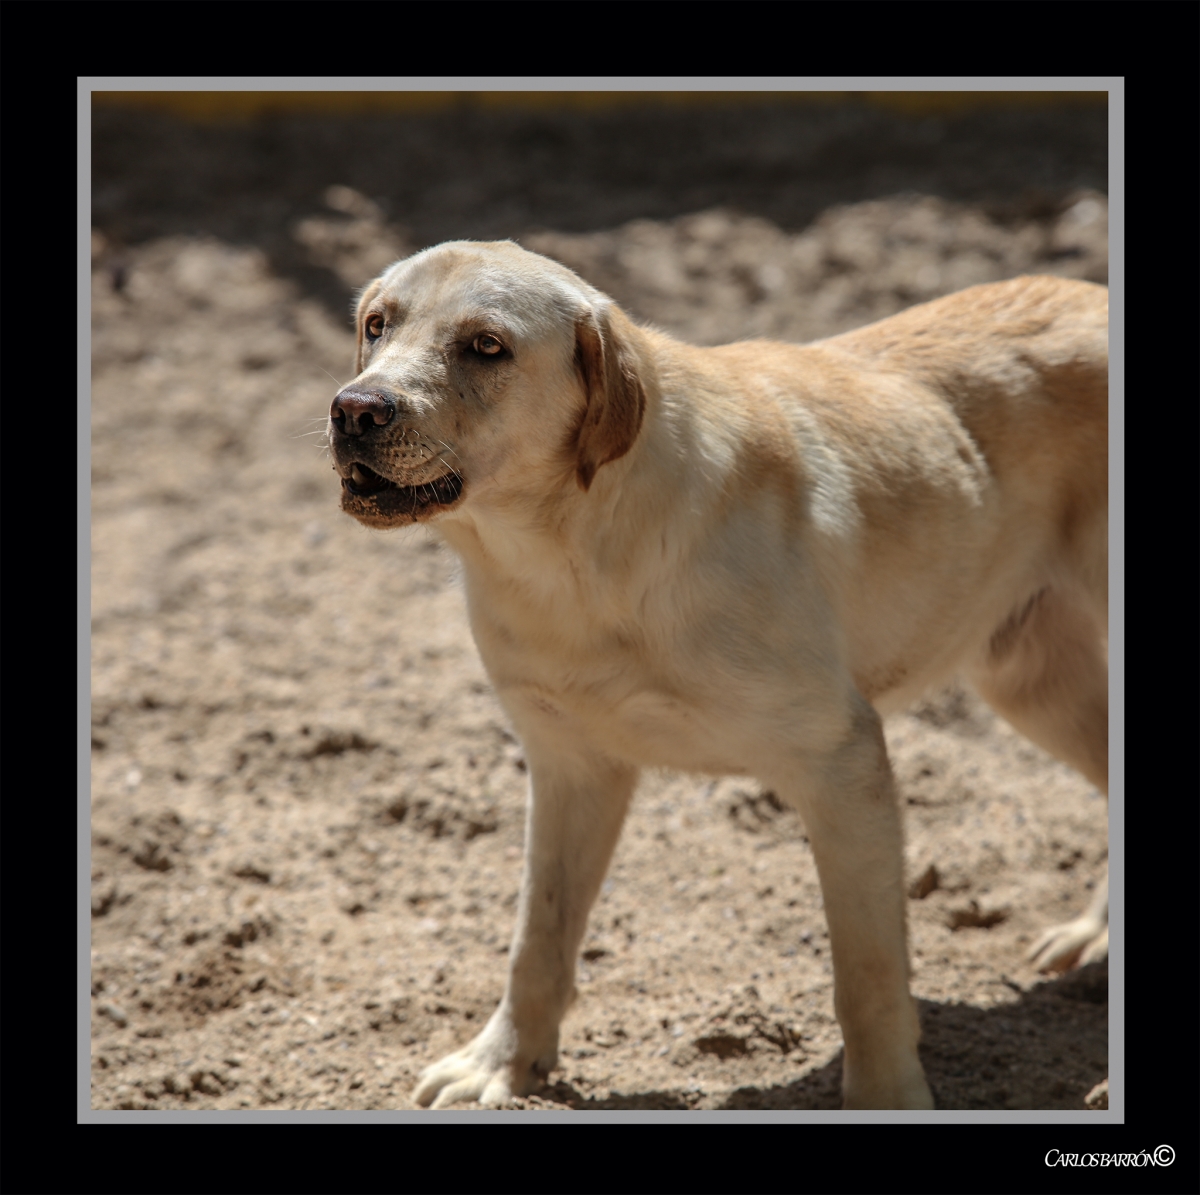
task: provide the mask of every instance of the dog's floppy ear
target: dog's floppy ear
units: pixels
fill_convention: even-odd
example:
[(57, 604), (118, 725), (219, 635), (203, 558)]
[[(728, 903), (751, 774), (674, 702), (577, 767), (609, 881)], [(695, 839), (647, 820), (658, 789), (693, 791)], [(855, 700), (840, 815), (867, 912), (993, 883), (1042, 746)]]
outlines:
[(576, 363), (582, 375), (587, 399), (587, 407), (577, 438), (576, 476), (581, 489), (588, 490), (596, 472), (601, 466), (622, 456), (631, 448), (641, 427), (645, 405), (645, 395), (629, 340), (632, 324), (614, 305), (598, 311), (588, 311), (576, 319)]
[(364, 339), (363, 316), (366, 309), (382, 288), (382, 278), (377, 278), (365, 287), (357, 303), (355, 319), (356, 323), (356, 359), (355, 366), (356, 374), (361, 373), (364, 365), (363, 343)]

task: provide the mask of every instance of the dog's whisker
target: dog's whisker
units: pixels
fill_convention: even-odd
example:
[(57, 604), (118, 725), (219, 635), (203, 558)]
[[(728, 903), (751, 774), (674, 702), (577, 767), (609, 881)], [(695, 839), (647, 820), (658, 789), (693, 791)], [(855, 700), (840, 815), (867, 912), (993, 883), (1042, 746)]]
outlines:
[(317, 369), (319, 369), (335, 382), (339, 390), (343, 389), (347, 383), (344, 383), (340, 381), (326, 369), (314, 362), (310, 362), (311, 365), (315, 365)]

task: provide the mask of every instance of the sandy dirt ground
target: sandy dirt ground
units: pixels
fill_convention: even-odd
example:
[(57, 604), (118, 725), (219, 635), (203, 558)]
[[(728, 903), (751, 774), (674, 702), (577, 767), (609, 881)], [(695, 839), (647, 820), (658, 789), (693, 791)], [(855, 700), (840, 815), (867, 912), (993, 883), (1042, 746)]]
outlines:
[[(105, 1109), (409, 1109), (417, 1072), (476, 1033), (501, 996), (519, 880), (526, 776), (522, 755), (473, 648), (452, 555), (427, 531), (369, 532), (342, 514), (322, 435), (330, 397), (349, 376), (353, 339), (342, 310), (248, 239), (153, 226), (135, 238), (114, 219), (94, 234), (93, 599), (92, 1104)], [(518, 1108), (837, 1108), (842, 1063), (820, 889), (801, 822), (748, 781), (661, 774), (646, 776), (590, 924), (579, 965), (579, 999), (563, 1025), (560, 1064), (547, 1089)], [(1023, 740), (968, 692), (952, 687), (886, 725), (906, 815), (913, 981), (923, 1028), (922, 1058), (941, 1109), (1077, 1109), (1108, 1072), (1108, 974), (1103, 964), (1047, 980), (1023, 960), (1039, 930), (1081, 911), (1107, 864), (1106, 802), (1085, 781)], [(977, 282), (1040, 271), (1106, 281), (1107, 202), (1099, 191), (1079, 188), (1028, 214), (1001, 218), (989, 205), (918, 192), (827, 207), (797, 225), (724, 207), (582, 229), (517, 226), (524, 244), (569, 263), (641, 318), (701, 344), (754, 336), (810, 340)], [(308, 212), (285, 222), (293, 256), (349, 290), (425, 241), (374, 198), (326, 179)]]

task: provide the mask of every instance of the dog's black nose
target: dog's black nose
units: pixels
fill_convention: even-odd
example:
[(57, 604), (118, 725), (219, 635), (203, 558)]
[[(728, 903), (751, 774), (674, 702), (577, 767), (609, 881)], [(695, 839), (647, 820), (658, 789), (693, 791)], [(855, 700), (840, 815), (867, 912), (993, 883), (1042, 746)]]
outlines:
[(393, 418), (396, 408), (394, 401), (378, 392), (349, 388), (337, 394), (331, 406), (330, 417), (335, 427), (344, 434), (350, 436), (360, 436), (372, 426), (384, 426)]

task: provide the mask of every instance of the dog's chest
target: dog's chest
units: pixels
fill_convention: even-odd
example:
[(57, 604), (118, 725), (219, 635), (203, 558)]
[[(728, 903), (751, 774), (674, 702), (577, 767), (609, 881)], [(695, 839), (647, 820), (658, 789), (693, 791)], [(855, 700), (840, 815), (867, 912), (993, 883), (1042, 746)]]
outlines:
[(713, 710), (664, 692), (647, 687), (617, 696), (573, 686), (552, 687), (520, 682), (500, 688), (500, 696), (519, 724), (534, 721), (560, 741), (576, 739), (583, 745), (643, 767), (658, 767), (715, 774), (742, 774), (748, 770), (746, 744), (735, 723), (717, 716)]
[(570, 741), (638, 765), (737, 775), (748, 770), (746, 735), (735, 710), (726, 709), (699, 677), (655, 658), (640, 644), (621, 641), (620, 637), (557, 637), (551, 644), (536, 636), (512, 637), (476, 628), (476, 641), (498, 695), (519, 730), (533, 730), (563, 745)]

